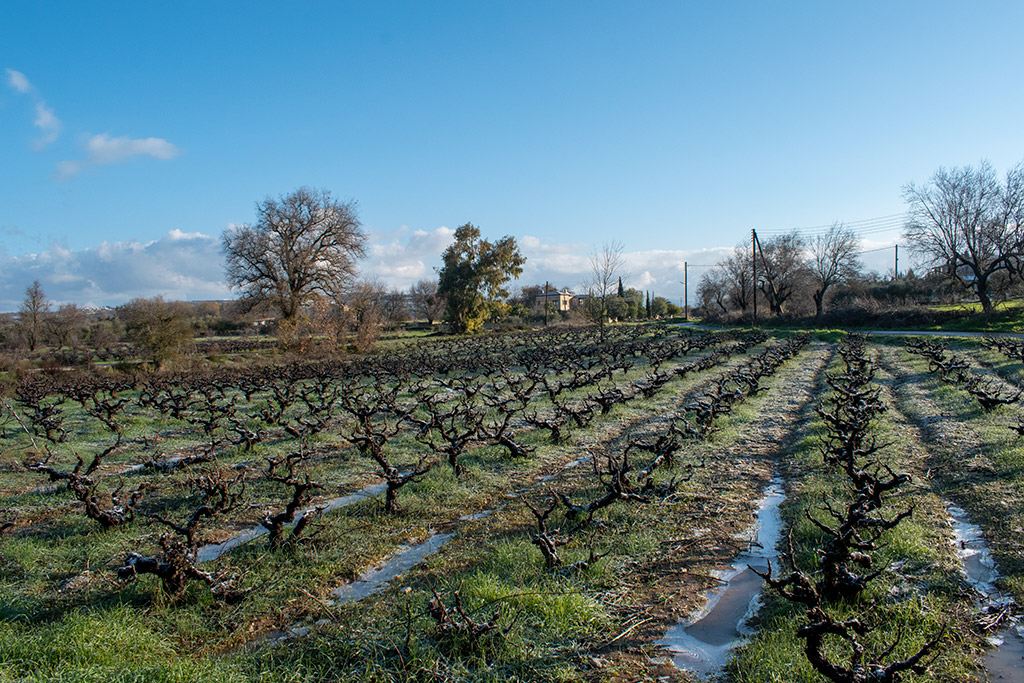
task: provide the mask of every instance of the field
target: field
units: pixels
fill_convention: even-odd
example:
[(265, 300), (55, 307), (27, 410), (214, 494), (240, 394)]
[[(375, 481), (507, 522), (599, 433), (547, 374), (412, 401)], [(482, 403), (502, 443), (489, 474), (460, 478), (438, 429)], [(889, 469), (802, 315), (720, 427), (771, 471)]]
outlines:
[[(730, 681), (985, 680), (1008, 667), (987, 643), (1014, 628), (1014, 605), (1024, 599), (1024, 426), (1015, 399), (1024, 383), (1020, 347), (953, 339), (945, 346), (899, 338), (734, 331), (697, 332), (652, 325), (559, 329), (462, 339), (410, 339), (362, 360), (233, 365), (201, 372), (152, 375), (32, 375), (3, 403), (0, 428), (0, 681), (571, 681), (696, 680), (696, 674), (676, 667), (664, 637), (690, 623), (724, 582), (762, 586), (736, 558), (771, 577), (724, 668), (709, 674)], [(755, 534), (774, 481), (782, 523), (777, 555)], [(963, 573), (968, 542), (992, 554), (999, 576), (989, 583)], [(736, 619), (721, 630), (732, 649)], [(981, 537), (955, 542), (970, 527)], [(1001, 654), (1015, 653), (1012, 632)]]

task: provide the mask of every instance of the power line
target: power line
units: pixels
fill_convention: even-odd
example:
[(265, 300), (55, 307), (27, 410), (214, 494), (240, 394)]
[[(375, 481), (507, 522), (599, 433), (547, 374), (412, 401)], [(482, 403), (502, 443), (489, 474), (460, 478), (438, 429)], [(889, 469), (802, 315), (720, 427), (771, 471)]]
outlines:
[(893, 249), (894, 245), (889, 246), (881, 247), (873, 249), (856, 252), (858, 254), (864, 254), (877, 252), (882, 251), (888, 251)]
[[(905, 214), (893, 214), (889, 215), (849, 222), (842, 221), (838, 222), (844, 227), (859, 237), (890, 231), (904, 227)], [(780, 229), (758, 229), (759, 233), (770, 235), (786, 234), (795, 232), (802, 236), (813, 236), (826, 234), (831, 228), (832, 224)]]

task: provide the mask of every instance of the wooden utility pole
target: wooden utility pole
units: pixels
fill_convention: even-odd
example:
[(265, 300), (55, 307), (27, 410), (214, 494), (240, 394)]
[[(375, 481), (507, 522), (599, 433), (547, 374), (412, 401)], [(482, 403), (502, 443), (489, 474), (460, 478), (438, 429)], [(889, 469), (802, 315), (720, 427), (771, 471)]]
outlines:
[(898, 279), (899, 275), (898, 266), (898, 243), (894, 247), (894, 280)]
[(688, 273), (687, 269), (688, 267), (688, 263), (684, 261), (684, 308), (683, 306), (684, 314), (684, 320), (688, 320)]
[(757, 242), (756, 229), (752, 229), (752, 242), (751, 253), (753, 274), (752, 284), (753, 296), (753, 320), (755, 327), (757, 324), (757, 279), (756, 256), (756, 244)]
[(550, 286), (548, 281), (546, 281), (545, 284), (543, 300), (544, 314), (544, 324), (546, 328), (548, 325), (548, 312), (549, 314), (548, 306), (549, 302), (548, 297), (549, 286)]

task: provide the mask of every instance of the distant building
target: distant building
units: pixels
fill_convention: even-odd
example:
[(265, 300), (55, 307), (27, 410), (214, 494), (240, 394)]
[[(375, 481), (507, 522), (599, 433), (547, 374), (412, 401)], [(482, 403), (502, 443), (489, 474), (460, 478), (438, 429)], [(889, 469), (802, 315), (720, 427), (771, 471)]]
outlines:
[(539, 305), (542, 307), (547, 304), (551, 304), (556, 311), (569, 311), (573, 306), (574, 295), (569, 290), (565, 289), (561, 291), (554, 289), (550, 289), (539, 294), (535, 298), (535, 304)]

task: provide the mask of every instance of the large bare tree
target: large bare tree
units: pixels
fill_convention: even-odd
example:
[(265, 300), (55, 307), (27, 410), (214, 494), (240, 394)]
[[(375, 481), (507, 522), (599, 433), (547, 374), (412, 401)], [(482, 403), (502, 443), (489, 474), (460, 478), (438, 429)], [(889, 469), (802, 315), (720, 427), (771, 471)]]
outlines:
[(1019, 163), (1006, 174), (1002, 183), (990, 163), (984, 161), (977, 167), (940, 168), (925, 186), (910, 184), (903, 188), (903, 196), (908, 205), (908, 217), (904, 234), (914, 250), (925, 258), (930, 265), (941, 269), (956, 283), (965, 290), (974, 292), (986, 314), (992, 310), (992, 296), (1021, 275), (1021, 264), (1024, 257), (1024, 162)]
[(334, 199), (329, 191), (302, 187), (277, 199), (269, 197), (256, 205), (257, 219), (255, 224), (229, 228), (222, 234), (222, 249), (227, 260), (226, 273), (229, 285), (242, 291), (244, 300), (251, 305), (266, 303), (277, 309), (286, 320), (294, 320), (313, 293), (336, 298), (356, 274), (356, 260), (364, 255), (366, 237), (359, 220), (355, 201), (342, 202)]
[(591, 252), (589, 257), (591, 269), (591, 278), (588, 284), (588, 299), (586, 303), (585, 310), (589, 318), (598, 324), (601, 338), (604, 339), (605, 325), (609, 317), (612, 298), (618, 296), (619, 282), (625, 262), (623, 243), (619, 241), (605, 242), (600, 250)]
[(857, 250), (859, 241), (856, 235), (841, 222), (834, 222), (826, 233), (817, 235), (810, 243), (811, 250), (809, 263), (812, 280), (814, 284), (813, 298), (815, 305), (815, 314), (818, 319), (823, 314), (825, 296), (829, 288), (856, 276), (860, 270), (860, 263)]

